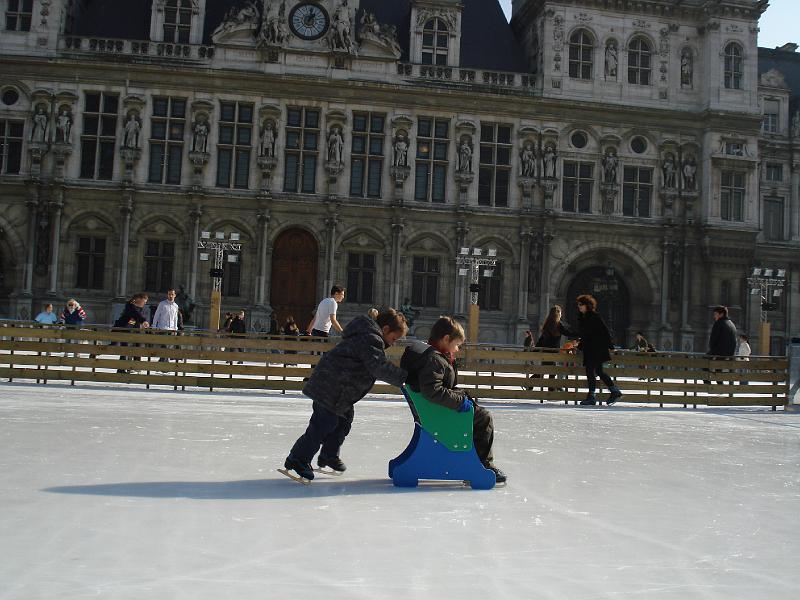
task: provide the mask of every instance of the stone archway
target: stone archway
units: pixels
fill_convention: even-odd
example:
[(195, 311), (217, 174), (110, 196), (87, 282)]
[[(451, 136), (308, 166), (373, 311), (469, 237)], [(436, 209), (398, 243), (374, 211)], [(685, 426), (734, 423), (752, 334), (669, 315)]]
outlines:
[(630, 294), (626, 283), (613, 268), (598, 266), (587, 268), (579, 272), (570, 282), (566, 296), (567, 300), (565, 308), (567, 321), (570, 325), (576, 325), (578, 312), (575, 300), (580, 294), (589, 294), (595, 297), (598, 302), (598, 310), (611, 331), (614, 343), (623, 347), (627, 347), (627, 334), (631, 321), (631, 309)]
[(319, 300), (316, 296), (317, 292), (318, 245), (313, 235), (304, 229), (292, 228), (281, 233), (274, 242), (272, 257), (270, 303), (281, 328), (287, 316), (293, 315), (300, 329), (304, 331)]

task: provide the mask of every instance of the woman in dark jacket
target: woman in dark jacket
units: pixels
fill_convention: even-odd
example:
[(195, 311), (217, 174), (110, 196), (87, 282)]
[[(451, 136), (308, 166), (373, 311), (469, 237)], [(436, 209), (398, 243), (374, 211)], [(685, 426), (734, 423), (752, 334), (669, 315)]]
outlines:
[[(144, 308), (149, 298), (147, 294), (143, 293), (137, 293), (126, 304), (122, 312), (113, 325), (116, 328), (132, 329), (149, 328), (149, 321), (145, 315)], [(120, 360), (132, 360), (132, 357), (120, 354)], [(127, 342), (121, 342), (119, 346), (128, 346)], [(126, 373), (126, 370), (119, 369), (117, 373)]]
[[(538, 348), (559, 349), (561, 346), (561, 336), (576, 337), (561, 320), (563, 310), (560, 305), (553, 305), (550, 310), (547, 317), (543, 323), (541, 333), (536, 342), (535, 346)], [(557, 363), (550, 361), (542, 362), (542, 366), (553, 366)], [(532, 378), (540, 377), (535, 374)]]
[(611, 393), (608, 402), (609, 406), (614, 403), (623, 395), (611, 378), (603, 370), (603, 363), (610, 360), (610, 351), (613, 347), (609, 330), (602, 318), (596, 311), (597, 307), (597, 300), (592, 295), (582, 295), (577, 298), (579, 313), (578, 322), (580, 341), (579, 348), (583, 354), (583, 362), (586, 372), (588, 392), (587, 398), (579, 404), (584, 405), (594, 405), (598, 402), (595, 393), (597, 375), (607, 385)]

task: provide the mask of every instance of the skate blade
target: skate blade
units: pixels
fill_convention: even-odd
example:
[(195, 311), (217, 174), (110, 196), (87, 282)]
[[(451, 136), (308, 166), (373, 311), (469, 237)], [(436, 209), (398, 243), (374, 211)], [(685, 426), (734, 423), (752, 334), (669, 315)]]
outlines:
[(311, 480), (301, 477), (292, 473), (286, 469), (281, 469), (277, 469), (278, 472), (295, 481), (304, 485), (309, 485), (311, 482)]
[(343, 475), (343, 472), (336, 471), (332, 469), (315, 468), (312, 470), (316, 473), (335, 476), (339, 476)]

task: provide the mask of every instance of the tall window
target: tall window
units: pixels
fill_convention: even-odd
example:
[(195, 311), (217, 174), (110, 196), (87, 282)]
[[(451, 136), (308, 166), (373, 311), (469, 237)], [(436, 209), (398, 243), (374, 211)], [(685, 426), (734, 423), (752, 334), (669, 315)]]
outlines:
[(318, 109), (295, 108), (289, 108), (287, 115), (285, 168), (284, 191), (292, 192), (315, 193), (315, 188), (318, 151), (320, 131), (320, 113)]
[(22, 151), (22, 142), (24, 127), (24, 121), (0, 120), (0, 174), (20, 174)]
[(745, 173), (733, 171), (723, 171), (721, 175), (721, 219), (729, 221), (744, 221), (744, 215)]
[(728, 89), (742, 89), (743, 65), (743, 51), (742, 46), (735, 42), (731, 42), (725, 47), (724, 56), (724, 87)]
[(191, 0), (166, 0), (164, 11), (163, 38), (163, 42), (188, 44), (190, 39), (191, 19), (192, 11)]
[(153, 102), (153, 116), (151, 122), (150, 156), (149, 173), (148, 179), (150, 183), (180, 184), (181, 176), (184, 136), (186, 101), (182, 99), (162, 97), (154, 97)]
[(448, 54), (449, 36), (448, 28), (443, 20), (435, 18), (429, 20), (425, 23), (423, 31), (422, 50), (422, 64), (427, 65), (439, 65), (443, 66), (447, 65)]
[(421, 118), (418, 121), (417, 149), (415, 179), (415, 199), (421, 201), (428, 201), (441, 203), (445, 202), (447, 170), (448, 166), (449, 130), (449, 121), (445, 119)]
[(383, 163), (384, 132), (385, 116), (368, 113), (359, 113), (353, 115), (350, 194), (352, 196), (377, 198), (381, 196), (381, 183)]
[(252, 140), (253, 105), (239, 102), (221, 102), (218, 149), (217, 187), (232, 187), (242, 189), (248, 189)]
[(593, 184), (593, 164), (588, 162), (563, 161), (563, 183), (562, 210), (566, 212), (574, 212), (587, 213), (591, 212), (591, 196)]
[(419, 256), (413, 257), (412, 284), (412, 304), (425, 307), (434, 307), (438, 306), (438, 288), (440, 271), (439, 258), (435, 257)]
[(643, 85), (650, 85), (651, 81), (651, 67), (652, 47), (647, 39), (640, 37), (636, 37), (628, 44), (628, 82), (632, 84)]
[[(478, 303), (481, 309), (486, 310), (501, 310), (502, 294), (502, 263), (498, 262), (492, 268), (482, 267), (480, 281), (480, 287)], [(485, 273), (487, 269), (492, 271), (491, 275), (487, 277)]]
[(6, 29), (10, 31), (20, 31), (25, 32), (30, 31), (32, 18), (32, 8), (33, 0), (8, 0), (6, 15)]
[(647, 217), (651, 217), (651, 202), (652, 192), (653, 170), (648, 168), (632, 167), (625, 167), (623, 171), (623, 214), (628, 216)]
[(173, 272), (175, 256), (175, 245), (174, 241), (147, 240), (145, 246), (144, 267), (145, 271), (144, 274), (145, 290), (152, 292), (164, 292), (169, 288), (174, 286), (173, 277)]
[(775, 100), (765, 100), (764, 107), (763, 130), (766, 133), (779, 133), (779, 128), (780, 101)]
[(348, 252), (347, 280), (348, 302), (363, 303), (365, 304), (374, 302), (374, 285), (376, 273), (376, 255), (372, 253), (366, 253)]
[(79, 237), (78, 242), (76, 284), (76, 288), (89, 289), (103, 289), (104, 285), (105, 260), (106, 248), (106, 239), (99, 237), (87, 237)]
[(118, 114), (118, 96), (114, 94), (108, 94), (104, 92), (87, 92), (85, 96), (85, 105), (83, 119), (83, 130), (81, 138), (81, 168), (80, 177), (87, 179), (112, 180), (113, 174)]
[(481, 123), (480, 161), (479, 174), (478, 203), (484, 206), (508, 206), (511, 156), (511, 126), (486, 123)]
[(224, 262), (224, 271), (222, 283), (222, 295), (226, 297), (241, 297), (241, 267), (243, 256), (240, 252), (237, 256), (236, 262)]
[(764, 199), (764, 235), (767, 240), (776, 241), (782, 241), (784, 238), (784, 202), (783, 198), (768, 197)]
[(576, 31), (570, 36), (569, 47), (569, 77), (587, 80), (592, 78), (593, 60), (593, 43), (591, 35), (585, 30), (581, 29)]
[(779, 164), (768, 163), (766, 166), (766, 180), (770, 182), (774, 182), (778, 183), (783, 181), (783, 166)]

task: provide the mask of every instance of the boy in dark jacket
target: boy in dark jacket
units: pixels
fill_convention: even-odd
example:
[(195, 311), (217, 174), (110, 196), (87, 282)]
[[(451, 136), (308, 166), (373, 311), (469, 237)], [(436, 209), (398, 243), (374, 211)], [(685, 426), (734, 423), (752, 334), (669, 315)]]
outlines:
[(386, 309), (374, 320), (365, 315), (358, 316), (344, 328), (341, 341), (334, 348), (323, 355), (303, 389), (303, 393), (313, 400), (312, 413), (307, 430), (294, 444), (285, 462), (285, 468), (295, 472), (299, 477), (310, 480), (314, 478), (311, 461), (316, 452), (320, 452), (317, 463), (322, 468), (327, 467), (341, 473), (347, 468), (339, 456), (340, 449), (351, 428), (354, 415), (354, 404), (363, 398), (371, 389), (377, 379), (401, 387), (406, 379), (406, 371), (393, 365), (386, 356), (385, 350), (408, 332), (404, 316), (393, 309)]
[(494, 471), (498, 483), (506, 482), (506, 475), (492, 463), (493, 421), (490, 413), (469, 397), (465, 391), (457, 389), (457, 373), (454, 363), (454, 358), (465, 338), (463, 327), (451, 317), (442, 317), (433, 325), (428, 343), (417, 342), (406, 349), (401, 359), (401, 368), (408, 371), (407, 385), (430, 401), (458, 412), (468, 412), (474, 405), (473, 432), (473, 442), (479, 458), (486, 468)]

